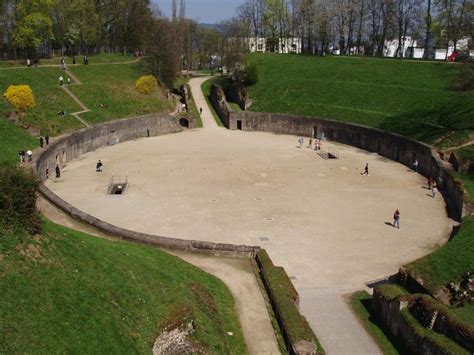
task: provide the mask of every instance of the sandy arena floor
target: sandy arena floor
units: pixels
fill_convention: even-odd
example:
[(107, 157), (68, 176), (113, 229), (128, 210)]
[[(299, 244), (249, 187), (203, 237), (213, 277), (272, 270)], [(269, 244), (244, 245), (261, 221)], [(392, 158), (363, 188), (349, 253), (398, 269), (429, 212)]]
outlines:
[[(296, 147), (297, 137), (257, 132), (228, 131), (222, 130), (197, 130), (128, 142), (98, 150), (69, 163), (63, 170), (61, 179), (51, 179), (47, 184), (54, 192), (73, 205), (103, 220), (122, 227), (147, 233), (179, 238), (261, 246), (267, 249), (275, 263), (285, 267), (289, 275), (294, 276), (296, 287), (300, 283), (310, 287), (343, 288), (358, 287), (366, 282), (395, 273), (401, 265), (428, 253), (439, 243), (443, 243), (450, 226), (441, 195), (432, 200), (421, 176), (408, 171), (406, 167), (376, 155), (347, 146), (325, 143), (340, 151), (340, 160), (324, 160), (313, 151)], [(107, 186), (111, 175), (127, 174), (131, 185), (123, 196), (107, 195)], [(387, 225), (397, 207), (401, 212), (401, 230)], [(104, 164), (104, 173), (95, 173), (95, 163), (100, 158)], [(370, 177), (360, 175), (367, 161), (370, 168)]]

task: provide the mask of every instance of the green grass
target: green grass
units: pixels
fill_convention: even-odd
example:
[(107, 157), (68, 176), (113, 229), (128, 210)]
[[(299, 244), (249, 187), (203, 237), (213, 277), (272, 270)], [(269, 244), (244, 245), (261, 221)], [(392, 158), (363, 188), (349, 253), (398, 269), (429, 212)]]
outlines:
[(470, 323), (468, 324), (474, 325), (474, 303), (472, 302), (470, 303), (465, 305), (461, 307), (455, 308), (451, 308), (451, 311), (458, 316), (464, 321)]
[(210, 92), (211, 90), (211, 86), (214, 84), (222, 84), (222, 83), (225, 79), (224, 77), (220, 76), (216, 76), (206, 81), (201, 85), (201, 89), (205, 97), (207, 103), (218, 126), (223, 127), (224, 125), (218, 115), (215, 111), (209, 99)]
[(250, 110), (255, 111), (287, 113), (328, 118), (382, 128), (431, 143), (440, 137), (454, 135), (454, 145), (464, 142), (473, 127), (472, 118), (474, 114), (474, 93), (458, 93), (450, 89), (458, 79), (460, 66), (443, 63), (430, 63), (395, 60), (375, 60), (371, 58), (347, 58), (264, 54), (248, 55), (248, 63), (258, 66), (259, 82), (247, 89), (254, 102)]
[(376, 321), (371, 313), (372, 312), (371, 297), (366, 291), (359, 291), (351, 295), (350, 300), (350, 304), (353, 310), (356, 314), (364, 327), (385, 355), (394, 355), (402, 353), (394, 346), (394, 342), (392, 342), (393, 336), (391, 336), (389, 331), (383, 327)]
[(19, 150), (27, 150), (39, 146), (39, 141), (33, 137), (25, 130), (17, 126), (4, 118), (0, 118), (0, 165), (19, 162), (19, 156), (18, 154)]
[[(69, 113), (79, 111), (80, 107), (62, 90), (58, 84), (58, 79), (60, 75), (66, 76), (62, 70), (57, 68), (26, 68), (28, 69), (0, 70), (0, 91), (3, 95), (9, 85), (20, 85), (25, 84), (30, 86), (35, 97), (36, 103), (36, 107), (24, 115), (21, 119), (22, 123), (35, 127), (40, 128), (44, 134), (55, 135), (72, 131), (82, 127), (80, 123), (73, 117), (69, 115), (65, 116), (58, 116), (56, 112), (63, 110)], [(2, 96), (0, 99), (0, 112), (5, 113), (12, 111), (12, 107), (8, 103)]]
[(457, 235), (443, 247), (432, 253), (407, 265), (407, 270), (417, 278), (421, 278), (425, 287), (433, 294), (441, 287), (453, 282), (461, 279), (463, 273), (467, 271), (474, 272), (474, 249), (473, 245), (474, 227), (474, 215), (464, 219), (461, 227)]
[[(0, 353), (150, 353), (155, 338), (164, 327), (193, 319), (196, 332), (192, 336), (192, 340), (204, 348), (207, 353), (246, 353), (244, 340), (235, 310), (234, 300), (225, 285), (218, 279), (175, 257), (150, 247), (96, 238), (44, 221), (42, 236), (31, 237), (20, 233), (2, 233), (0, 240)], [(228, 336), (226, 332), (233, 332), (234, 336)]]
[[(166, 99), (166, 97), (160, 89), (156, 94), (146, 95), (138, 93), (135, 89), (135, 82), (139, 77), (148, 73), (146, 66), (143, 62), (133, 64), (125, 65), (78, 66), (70, 69), (81, 81), (83, 85), (75, 85), (70, 87), (71, 91), (84, 102), (87, 107), (92, 111), (82, 116), (84, 119), (93, 124), (115, 119), (137, 115), (141, 115), (165, 111), (170, 109), (171, 105)], [(100, 103), (109, 106), (106, 108), (99, 108)]]

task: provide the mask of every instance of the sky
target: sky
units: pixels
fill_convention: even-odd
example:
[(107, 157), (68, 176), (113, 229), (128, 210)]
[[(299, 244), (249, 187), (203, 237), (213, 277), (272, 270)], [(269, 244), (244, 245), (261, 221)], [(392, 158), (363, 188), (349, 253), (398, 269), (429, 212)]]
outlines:
[[(229, 18), (235, 16), (235, 9), (245, 1), (243, 0), (186, 0), (186, 17), (194, 19), (201, 23), (208, 23), (213, 24)], [(166, 16), (169, 16), (171, 12), (171, 6), (172, 0), (154, 0), (153, 2), (163, 11)], [(179, 7), (179, 0), (177, 2)]]

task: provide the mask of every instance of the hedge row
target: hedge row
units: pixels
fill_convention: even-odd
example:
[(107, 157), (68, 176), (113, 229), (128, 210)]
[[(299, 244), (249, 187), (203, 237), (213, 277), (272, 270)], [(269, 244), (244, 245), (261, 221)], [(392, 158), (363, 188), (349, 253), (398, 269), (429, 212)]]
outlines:
[(273, 306), (276, 316), (290, 353), (298, 352), (298, 345), (306, 344), (313, 348), (311, 352), (317, 354), (325, 354), (316, 336), (309, 325), (305, 317), (301, 315), (298, 309), (299, 296), (287, 274), (283, 268), (275, 266), (268, 255), (266, 251), (262, 249), (257, 254), (256, 260), (261, 272), (263, 280)]

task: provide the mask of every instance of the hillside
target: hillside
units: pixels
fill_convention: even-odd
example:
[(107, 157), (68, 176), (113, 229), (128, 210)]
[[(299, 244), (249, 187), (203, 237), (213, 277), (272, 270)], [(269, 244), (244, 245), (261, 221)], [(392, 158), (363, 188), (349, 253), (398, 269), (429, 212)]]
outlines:
[(472, 118), (474, 114), (474, 94), (457, 92), (451, 89), (459, 78), (459, 66), (442, 63), (435, 63), (354, 57), (324, 57), (269, 54), (256, 54), (248, 56), (248, 63), (258, 66), (259, 82), (248, 89), (254, 103), (250, 110), (257, 111), (288, 113), (336, 119), (385, 129), (431, 143), (442, 140), (442, 145), (454, 146), (468, 140), (473, 128)]
[(154, 248), (99, 239), (44, 221), (42, 235), (30, 236), (23, 232), (3, 232), (0, 241), (0, 353), (150, 353), (156, 336), (167, 326), (177, 326), (193, 319), (195, 331), (191, 338), (195, 345), (208, 353), (246, 353), (245, 344), (230, 292), (221, 281), (178, 259)]

